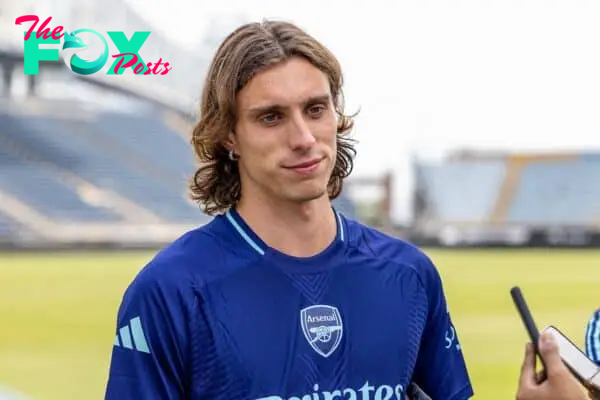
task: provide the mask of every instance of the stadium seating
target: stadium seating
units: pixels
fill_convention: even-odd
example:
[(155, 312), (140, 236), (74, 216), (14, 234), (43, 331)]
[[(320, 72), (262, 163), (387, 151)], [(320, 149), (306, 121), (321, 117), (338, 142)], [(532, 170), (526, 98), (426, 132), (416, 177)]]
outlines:
[(7, 216), (1, 213), (0, 214), (0, 241), (3, 241), (11, 237), (15, 233), (14, 229), (16, 225), (15, 221), (14, 221)]
[(143, 117), (116, 113), (104, 113), (94, 126), (104, 134), (116, 141), (127, 150), (137, 153), (156, 163), (177, 178), (187, 177), (194, 171), (195, 165), (194, 156), (188, 139), (184, 139), (183, 135), (168, 128), (161, 119), (151, 114)]
[(0, 134), (0, 164), (1, 168), (0, 179), (0, 190), (17, 198), (34, 209), (39, 210), (46, 216), (53, 219), (68, 221), (118, 221), (119, 216), (106, 209), (99, 208), (86, 204), (74, 190), (59, 180), (59, 175), (45, 164), (20, 158), (14, 153), (10, 152), (6, 135)]
[(443, 221), (466, 222), (481, 222), (487, 220), (493, 210), (501, 184), (505, 175), (506, 166), (503, 161), (457, 161), (437, 166), (422, 166), (420, 173), (427, 195), (429, 206), (436, 218)]
[(600, 216), (600, 157), (584, 155), (571, 161), (536, 161), (527, 165), (523, 171), (509, 211), (508, 221), (535, 224), (559, 224), (570, 225), (591, 223)]
[[(26, 146), (26, 151), (46, 161), (65, 167), (90, 183), (102, 188), (112, 190), (146, 208), (157, 215), (171, 221), (185, 221), (198, 220), (200, 214), (185, 198), (183, 173), (179, 180), (176, 174), (169, 175), (149, 159), (138, 157), (132, 149), (120, 147), (113, 139), (96, 129), (94, 121), (55, 118), (44, 116), (37, 116), (10, 122), (20, 128), (10, 133)], [(4, 115), (3, 120), (12, 118)], [(146, 146), (153, 142), (148, 139)], [(69, 160), (67, 165), (64, 160)]]
[[(18, 154), (22, 157), (26, 157), (30, 160), (45, 161), (57, 166), (68, 169), (73, 168), (78, 161), (79, 157), (74, 153), (68, 149), (68, 145), (61, 143), (54, 144), (45, 140), (36, 140), (30, 137), (30, 133), (23, 127), (24, 118), (1, 113), (0, 111), (0, 148), (6, 149), (3, 156), (6, 162), (16, 162), (15, 160), (19, 159)], [(11, 156), (11, 160), (7, 159)]]
[(0, 176), (0, 189), (15, 196), (22, 202), (42, 212), (48, 217), (56, 220), (89, 222), (94, 221), (115, 221), (121, 218), (109, 210), (94, 207), (85, 203), (78, 194), (58, 180), (56, 175), (41, 165), (22, 165), (16, 164), (12, 166), (3, 166), (3, 170)]

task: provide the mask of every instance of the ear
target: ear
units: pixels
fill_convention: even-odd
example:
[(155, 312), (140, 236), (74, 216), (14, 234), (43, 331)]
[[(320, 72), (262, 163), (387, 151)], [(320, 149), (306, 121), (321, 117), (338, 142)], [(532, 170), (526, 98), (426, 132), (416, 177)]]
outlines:
[(234, 132), (230, 132), (228, 135), (227, 139), (225, 140), (224, 145), (227, 149), (233, 151), (233, 153), (238, 154), (239, 154), (238, 148), (238, 144), (236, 136)]

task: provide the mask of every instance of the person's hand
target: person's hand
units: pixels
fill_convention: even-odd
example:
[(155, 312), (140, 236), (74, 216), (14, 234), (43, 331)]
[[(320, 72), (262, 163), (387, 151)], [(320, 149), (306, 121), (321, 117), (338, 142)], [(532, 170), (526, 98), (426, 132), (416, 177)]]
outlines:
[(588, 398), (582, 386), (566, 367), (560, 357), (558, 346), (552, 336), (549, 332), (545, 332), (540, 335), (540, 352), (546, 366), (546, 379), (540, 383), (536, 377), (536, 354), (532, 343), (527, 344), (525, 356), (522, 366), (516, 400), (585, 400)]
[(588, 388), (588, 396), (590, 400), (600, 400), (600, 391), (599, 391), (596, 389), (592, 388)]

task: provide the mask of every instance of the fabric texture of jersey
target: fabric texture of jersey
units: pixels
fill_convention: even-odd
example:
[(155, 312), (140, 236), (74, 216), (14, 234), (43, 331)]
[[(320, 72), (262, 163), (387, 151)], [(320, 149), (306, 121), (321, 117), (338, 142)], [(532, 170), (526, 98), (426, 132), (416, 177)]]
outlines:
[(187, 233), (157, 254), (140, 272), (126, 290), (117, 314), (117, 326), (105, 399), (199, 399), (256, 400), (403, 399), (409, 382), (415, 382), (434, 400), (463, 400), (471, 397), (473, 392), (456, 330), (451, 321), (439, 273), (429, 258), (414, 246), (336, 214), (338, 223), (337, 236), (328, 248), (314, 257), (302, 258), (291, 257), (267, 246), (249, 227), (234, 209), (203, 226)]
[(594, 312), (594, 313), (589, 320), (586, 327), (585, 338), (585, 348), (587, 356), (597, 364), (600, 365), (600, 308)]

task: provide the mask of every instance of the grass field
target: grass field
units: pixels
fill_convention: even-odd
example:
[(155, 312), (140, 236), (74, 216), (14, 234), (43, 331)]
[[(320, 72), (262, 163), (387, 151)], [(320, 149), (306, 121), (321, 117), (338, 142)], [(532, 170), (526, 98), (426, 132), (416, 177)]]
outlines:
[[(124, 253), (100, 254), (83, 253), (79, 254), (62, 254), (0, 255), (0, 387), (4, 385), (23, 393), (35, 400), (102, 399), (110, 354), (115, 332), (115, 314), (124, 289), (142, 265), (151, 257), (151, 253)], [(452, 316), (457, 327), (474, 385), (477, 399), (504, 400), (513, 398), (525, 343), (527, 337), (509, 296), (510, 287), (517, 284), (522, 287), (539, 325), (555, 324), (582, 346), (586, 320), (599, 303), (600, 271), (600, 252), (582, 251), (451, 251), (433, 250), (428, 252), (437, 264), (442, 274)]]

